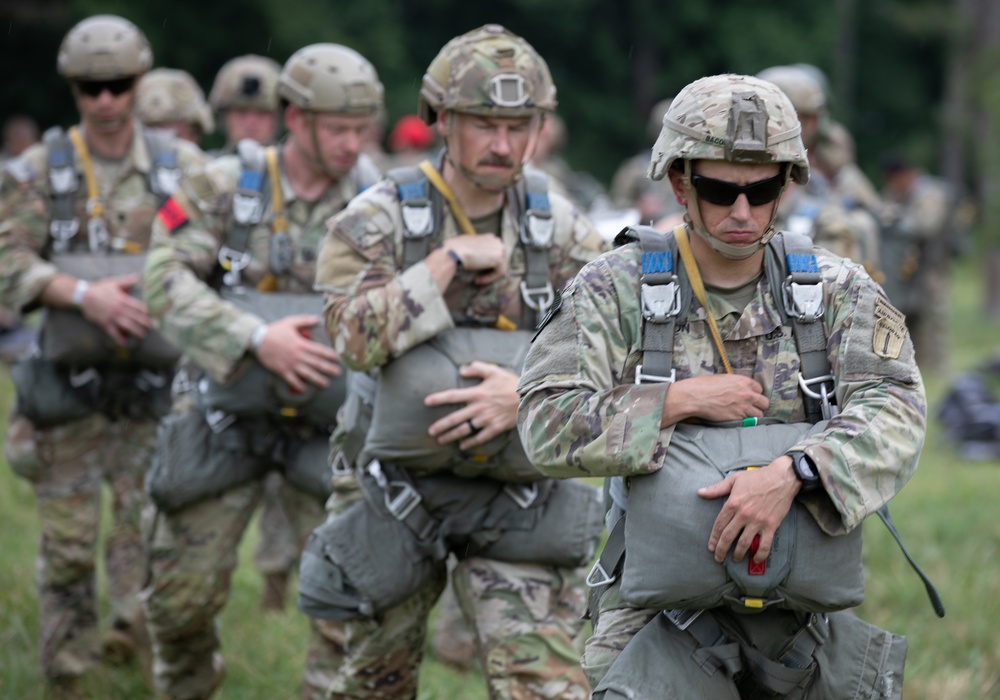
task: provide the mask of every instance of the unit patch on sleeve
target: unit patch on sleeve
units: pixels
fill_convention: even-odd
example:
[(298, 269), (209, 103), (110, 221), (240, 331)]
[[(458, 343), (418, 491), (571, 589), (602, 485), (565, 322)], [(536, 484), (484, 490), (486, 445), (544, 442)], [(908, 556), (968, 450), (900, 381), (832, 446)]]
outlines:
[(892, 306), (882, 296), (875, 299), (874, 310), (875, 322), (873, 332), (873, 351), (879, 356), (886, 359), (895, 359), (899, 357), (907, 334), (904, 315)]
[(158, 213), (158, 217), (170, 233), (174, 233), (188, 223), (188, 218), (182, 206), (178, 203), (174, 197), (170, 197), (162, 206)]

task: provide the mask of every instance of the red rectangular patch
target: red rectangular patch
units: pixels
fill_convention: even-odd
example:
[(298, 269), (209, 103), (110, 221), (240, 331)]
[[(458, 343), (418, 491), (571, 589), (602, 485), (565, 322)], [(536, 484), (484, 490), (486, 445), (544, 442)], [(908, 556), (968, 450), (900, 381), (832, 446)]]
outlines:
[(188, 219), (186, 213), (181, 205), (171, 196), (162, 206), (158, 213), (158, 217), (171, 234), (176, 231), (188, 223)]
[(747, 552), (748, 568), (748, 575), (753, 576), (766, 574), (766, 560), (760, 564), (754, 563), (754, 557), (759, 549), (760, 541), (760, 536), (759, 534), (754, 537), (748, 553)]

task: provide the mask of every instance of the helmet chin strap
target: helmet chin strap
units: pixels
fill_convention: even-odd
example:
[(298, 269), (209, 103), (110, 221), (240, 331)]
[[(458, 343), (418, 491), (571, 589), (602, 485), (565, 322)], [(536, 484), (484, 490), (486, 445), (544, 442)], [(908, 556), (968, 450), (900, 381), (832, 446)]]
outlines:
[[(716, 252), (724, 258), (731, 260), (744, 260), (749, 258), (767, 245), (776, 232), (774, 226), (780, 196), (774, 200), (769, 221), (761, 238), (753, 244), (742, 246), (729, 244), (711, 235), (704, 225), (700, 210), (700, 202), (691, 182), (691, 160), (685, 160), (682, 185), (689, 202), (693, 203), (693, 210), (685, 213), (684, 220), (688, 227), (692, 230)], [(789, 183), (790, 169), (786, 168), (782, 193)]]

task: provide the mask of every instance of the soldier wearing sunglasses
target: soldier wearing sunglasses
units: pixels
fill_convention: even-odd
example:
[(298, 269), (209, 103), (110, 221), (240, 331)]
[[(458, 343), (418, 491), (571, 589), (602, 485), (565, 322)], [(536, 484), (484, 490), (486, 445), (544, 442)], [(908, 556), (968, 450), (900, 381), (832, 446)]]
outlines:
[[(58, 52), (58, 72), (68, 80), (79, 114), (79, 123), (66, 131), (50, 128), (42, 142), (6, 164), (0, 178), (4, 218), (0, 233), (0, 303), (20, 311), (46, 307), (37, 353), (12, 368), (18, 397), (7, 434), (6, 453), (13, 470), (33, 483), (41, 520), (39, 573), (41, 672), (51, 689), (47, 697), (80, 697), (79, 678), (99, 660), (122, 662), (131, 658), (145, 636), (137, 596), (147, 570), (140, 533), (140, 513), (146, 501), (142, 481), (153, 451), (158, 410), (168, 406), (174, 349), (159, 342), (160, 354), (148, 352), (157, 342), (146, 306), (135, 294), (154, 215), (178, 172), (206, 158), (195, 146), (180, 142), (159, 150), (152, 136), (134, 119), (135, 85), (152, 64), (152, 49), (140, 29), (121, 17), (100, 14), (81, 21), (68, 32)], [(95, 562), (103, 485), (110, 487), (112, 523), (105, 546), (110, 618), (104, 626), (98, 623)]]
[[(916, 469), (926, 424), (926, 399), (904, 320), (862, 266), (774, 227), (779, 197), (790, 182), (805, 185), (811, 174), (795, 108), (775, 84), (750, 76), (722, 75), (699, 79), (683, 89), (671, 105), (651, 154), (650, 178), (668, 179), (685, 221), (666, 236), (644, 226), (622, 231), (617, 248), (583, 267), (534, 339), (520, 379), (518, 425), (525, 451), (537, 469), (552, 477), (609, 477), (608, 544), (588, 578), (593, 634), (581, 659), (596, 700), (675, 698), (786, 698), (901, 697), (906, 641), (842, 611), (848, 603), (770, 597), (774, 582), (787, 574), (781, 548), (794, 549), (796, 540), (780, 527), (803, 508), (824, 543), (847, 537), (900, 490)], [(714, 445), (737, 436), (740, 457), (774, 429), (795, 431), (794, 444), (766, 445), (744, 469), (723, 470)], [(687, 570), (681, 555), (703, 562), (713, 574), (723, 570), (723, 586), (694, 575), (690, 592), (676, 593)], [(716, 593), (730, 581), (773, 575), (765, 594), (740, 590), (726, 600)], [(709, 512), (693, 533), (662, 517), (687, 506)], [(651, 480), (679, 494), (677, 502), (651, 498), (645, 511), (639, 494)], [(817, 580), (834, 580), (846, 567), (810, 567)], [(714, 471), (694, 484), (684, 476), (704, 463)], [(687, 438), (709, 452), (685, 461)], [(860, 550), (850, 560), (856, 572), (861, 569)]]

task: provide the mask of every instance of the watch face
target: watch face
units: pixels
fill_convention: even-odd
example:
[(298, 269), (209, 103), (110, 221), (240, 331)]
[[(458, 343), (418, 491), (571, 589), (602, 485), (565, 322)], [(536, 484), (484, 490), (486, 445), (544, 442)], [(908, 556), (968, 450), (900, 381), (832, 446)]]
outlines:
[(809, 459), (803, 455), (798, 455), (796, 461), (800, 471), (804, 478), (809, 479), (816, 479), (817, 475), (813, 469)]

